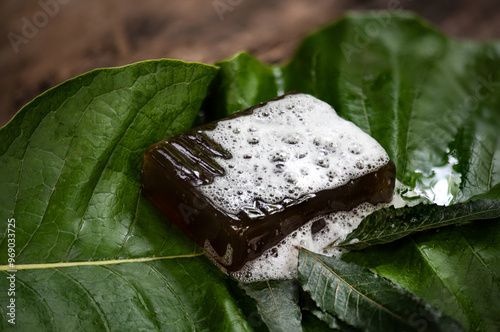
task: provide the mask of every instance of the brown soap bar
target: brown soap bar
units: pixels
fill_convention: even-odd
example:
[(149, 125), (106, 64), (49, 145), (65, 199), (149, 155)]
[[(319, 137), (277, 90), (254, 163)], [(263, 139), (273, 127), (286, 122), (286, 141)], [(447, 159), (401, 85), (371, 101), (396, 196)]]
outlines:
[(142, 181), (143, 193), (173, 221), (201, 246), (209, 256), (228, 271), (238, 271), (247, 262), (256, 258), (313, 218), (333, 212), (350, 210), (364, 202), (376, 204), (392, 200), (395, 181), (395, 166), (378, 143), (350, 122), (341, 119), (329, 105), (305, 94), (288, 94), (235, 114), (225, 119), (199, 127), (157, 143), (148, 149), (144, 157), (142, 169)]

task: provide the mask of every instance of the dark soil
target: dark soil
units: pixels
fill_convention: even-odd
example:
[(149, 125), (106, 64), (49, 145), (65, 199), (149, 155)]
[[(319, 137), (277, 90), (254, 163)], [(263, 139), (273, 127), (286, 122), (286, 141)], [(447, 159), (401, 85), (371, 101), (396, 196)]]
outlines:
[[(217, 61), (231, 57), (238, 51), (247, 50), (262, 60), (270, 63), (283, 62), (290, 58), (294, 50), (305, 35), (336, 19), (349, 10), (374, 10), (387, 9), (391, 3), (399, 3), (400, 8), (415, 11), (451, 36), (481, 40), (500, 38), (500, 2), (494, 0), (458, 1), (375, 0), (371, 1), (323, 0), (311, 1), (289, 0), (214, 0), (207, 1), (179, 0), (146, 0), (142, 1), (94, 0), (81, 1), (71, 0), (1, 0), (0, 5), (0, 31), (3, 36), (0, 43), (0, 126), (4, 124), (25, 104), (42, 92), (70, 78), (95, 68), (123, 65), (142, 60), (160, 58), (171, 58), (212, 64)], [(14, 35), (23, 38), (23, 27), (28, 37), (13, 44), (10, 40)], [(28, 24), (38, 23), (37, 31), (29, 29)], [(217, 11), (216, 7), (225, 5), (224, 9)]]

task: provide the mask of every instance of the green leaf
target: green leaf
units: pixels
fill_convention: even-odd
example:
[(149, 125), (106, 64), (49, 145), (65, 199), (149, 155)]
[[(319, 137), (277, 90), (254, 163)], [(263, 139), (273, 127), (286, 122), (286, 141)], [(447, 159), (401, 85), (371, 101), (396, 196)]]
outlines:
[[(2, 313), (2, 330), (13, 327), (36, 330), (178, 330), (209, 329), (218, 326), (240, 330), (250, 329), (235, 301), (224, 285), (224, 276), (203, 257), (194, 258), (200, 250), (196, 245), (174, 226), (140, 193), (140, 167), (143, 153), (152, 143), (190, 127), (205, 96), (207, 87), (217, 71), (215, 67), (160, 59), (118, 68), (96, 70), (66, 82), (40, 96), (24, 107), (7, 126), (0, 131), (0, 176), (2, 180), (1, 195), (1, 262), (7, 262), (7, 219), (15, 218), (15, 245), (17, 322), (15, 326), (7, 322), (5, 312)], [(8, 272), (2, 272), (2, 289), (6, 289)], [(6, 291), (0, 295), (2, 304), (10, 301)]]
[(299, 251), (299, 280), (304, 289), (309, 293), (318, 306), (328, 313), (338, 317), (348, 324), (365, 331), (387, 331), (406, 330), (417, 331), (423, 328), (428, 328), (434, 331), (458, 331), (462, 330), (459, 324), (447, 317), (441, 317), (440, 313), (407, 291), (361, 267), (335, 258), (320, 255), (304, 250)]
[(301, 324), (301, 315), (300, 308), (298, 304), (299, 290), (296, 280), (266, 280), (266, 281), (244, 284), (240, 283), (240, 287), (244, 289), (247, 295), (255, 300), (258, 312), (262, 320), (266, 325), (270, 331), (285, 331), (289, 332), (296, 331), (302, 331)]
[(391, 207), (376, 211), (365, 218), (357, 228), (347, 236), (345, 240), (337, 244), (331, 244), (334, 246), (351, 250), (359, 250), (374, 245), (392, 242), (414, 233), (435, 228), (476, 220), (480, 220), (500, 218), (500, 200), (494, 200), (483, 199), (448, 206), (444, 206), (421, 204), (411, 207), (405, 207), (397, 209)]
[[(164, 241), (164, 235), (170, 226), (140, 193), (140, 166), (144, 150), (156, 141), (189, 128), (206, 93), (206, 88), (217, 69), (209, 66), (164, 60), (144, 62), (120, 68), (99, 70), (80, 76), (46, 92), (24, 107), (9, 124), (0, 131), (1, 150), (0, 171), (3, 185), (0, 189), (1, 196), (5, 199), (0, 210), (2, 220), (13, 217), (17, 220), (16, 249), (16, 262), (20, 264), (146, 257), (190, 252), (195, 248), (174, 230), (170, 241)], [(0, 247), (5, 248), (7, 238), (1, 237)], [(2, 223), (0, 233), (5, 234), (6, 224)], [(149, 241), (143, 241), (145, 235)]]

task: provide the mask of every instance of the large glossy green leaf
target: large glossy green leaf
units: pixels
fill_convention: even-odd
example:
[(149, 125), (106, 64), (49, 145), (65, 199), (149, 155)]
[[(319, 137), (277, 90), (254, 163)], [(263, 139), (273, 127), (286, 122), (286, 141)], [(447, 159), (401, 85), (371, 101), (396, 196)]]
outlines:
[[(2, 204), (0, 212), (3, 220), (13, 217), (17, 220), (16, 252), (18, 264), (78, 261), (157, 256), (185, 252), (182, 239), (176, 234), (166, 241), (163, 234), (166, 227), (156, 210), (140, 193), (140, 165), (144, 151), (150, 144), (165, 137), (189, 128), (205, 95), (207, 86), (217, 69), (209, 66), (188, 64), (178, 61), (150, 61), (120, 68), (94, 71), (67, 82), (45, 93), (24, 107), (9, 124), (0, 131), (1, 150), (0, 167)], [(6, 225), (2, 223), (1, 234), (5, 233)], [(6, 246), (5, 237), (1, 238), (1, 246)], [(144, 242), (144, 235), (150, 240)]]
[[(312, 94), (332, 105), (342, 117), (349, 119), (380, 142), (397, 165), (397, 178), (432, 202), (440, 205), (461, 202), (482, 194), (500, 183), (500, 63), (500, 42), (478, 43), (452, 40), (410, 13), (398, 15), (350, 15), (306, 38), (291, 61), (283, 66), (265, 66), (246, 53), (219, 63), (221, 70), (215, 81), (219, 82), (210, 100), (225, 105), (225, 115), (291, 90)], [(463, 324), (470, 330), (492, 331), (500, 327), (499, 291), (500, 249), (498, 221), (494, 220), (469, 226), (452, 227), (412, 237), (387, 246), (349, 254), (347, 258), (372, 269), (414, 292)]]
[[(120, 68), (97, 70), (68, 81), (42, 95), (24, 107), (9, 124), (0, 131), (1, 221), (1, 261), (7, 263), (7, 219), (15, 218), (16, 288), (17, 321), (15, 326), (8, 323), (2, 311), (2, 329), (16, 327), (22, 330), (180, 330), (208, 329), (217, 326), (246, 330), (249, 325), (240, 316), (236, 303), (224, 285), (224, 276), (203, 257), (194, 258), (200, 249), (159, 213), (140, 193), (140, 166), (144, 150), (154, 142), (190, 127), (205, 96), (207, 87), (217, 71), (215, 67), (169, 60), (142, 62)], [(2, 308), (12, 297), (1, 291)], [(1, 285), (5, 290), (9, 273), (2, 272)], [(115, 260), (129, 263), (113, 264)], [(153, 259), (142, 263), (143, 258)]]

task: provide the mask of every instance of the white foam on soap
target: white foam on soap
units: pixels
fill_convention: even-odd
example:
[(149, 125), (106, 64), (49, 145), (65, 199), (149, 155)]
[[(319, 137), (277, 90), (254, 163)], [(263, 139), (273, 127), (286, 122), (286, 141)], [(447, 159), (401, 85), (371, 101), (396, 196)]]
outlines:
[(245, 207), (252, 207), (257, 198), (268, 203), (278, 203), (287, 198), (298, 198), (306, 194), (339, 187), (351, 180), (372, 172), (389, 162), (389, 156), (376, 140), (365, 133), (354, 124), (339, 117), (330, 105), (306, 94), (291, 94), (255, 109), (252, 114), (218, 122), (216, 128), (204, 133), (232, 155), (232, 159), (214, 158), (225, 169), (225, 175), (214, 179), (213, 183), (200, 186), (199, 190), (206, 196), (211, 197), (214, 204), (227, 213), (238, 214)]

